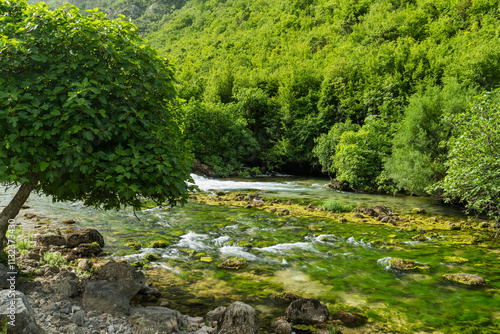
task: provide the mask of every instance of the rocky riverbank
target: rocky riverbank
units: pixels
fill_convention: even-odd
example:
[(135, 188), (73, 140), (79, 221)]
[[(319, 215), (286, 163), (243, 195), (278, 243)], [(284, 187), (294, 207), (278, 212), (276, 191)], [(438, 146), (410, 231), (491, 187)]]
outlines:
[[(241, 302), (235, 302), (227, 307), (222, 306), (207, 313), (205, 317), (191, 317), (169, 308), (165, 301), (155, 306), (142, 306), (141, 301), (156, 301), (162, 293), (148, 283), (143, 273), (125, 262), (97, 259), (104, 246), (104, 238), (97, 230), (89, 228), (77, 230), (64, 235), (57, 229), (45, 228), (35, 236), (35, 245), (21, 252), (16, 252), (17, 265), (10, 267), (0, 264), (0, 278), (2, 283), (0, 293), (0, 320), (7, 323), (7, 333), (37, 334), (42, 333), (97, 334), (140, 334), (163, 333), (194, 334), (258, 333), (260, 324), (257, 312), (250, 306)], [(326, 306), (318, 300), (299, 298), (290, 292), (276, 297), (291, 302), (285, 315), (277, 319), (265, 332), (278, 334), (309, 333), (341, 333), (341, 327), (344, 333), (367, 333), (371, 331), (349, 329), (365, 325), (367, 317), (342, 311), (331, 316)]]

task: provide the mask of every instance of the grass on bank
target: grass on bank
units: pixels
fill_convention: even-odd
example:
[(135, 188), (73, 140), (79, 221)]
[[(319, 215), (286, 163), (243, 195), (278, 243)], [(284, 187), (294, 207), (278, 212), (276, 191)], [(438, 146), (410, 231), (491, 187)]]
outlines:
[(323, 210), (332, 212), (337, 213), (349, 212), (353, 210), (355, 208), (351, 205), (345, 204), (340, 202), (336, 200), (329, 200), (320, 205), (320, 206)]

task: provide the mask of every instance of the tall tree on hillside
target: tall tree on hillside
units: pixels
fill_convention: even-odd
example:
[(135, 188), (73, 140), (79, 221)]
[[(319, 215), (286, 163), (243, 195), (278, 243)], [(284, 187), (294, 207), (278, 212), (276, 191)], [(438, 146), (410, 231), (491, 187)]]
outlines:
[(109, 21), (104, 14), (93, 11), (84, 16), (73, 6), (67, 5), (51, 12), (45, 4), (28, 5), (24, 0), (10, 1), (0, 0), (0, 152), (0, 182), (20, 185), (17, 193), (0, 215), (0, 239), (4, 241), (9, 220), (14, 218), (33, 190), (52, 196), (55, 201), (67, 201), (80, 200), (89, 205), (104, 209), (116, 209), (128, 205), (139, 209), (141, 205), (140, 196), (160, 203), (167, 202), (173, 204), (185, 198), (188, 188), (185, 182), (190, 177), (191, 157), (182, 139), (182, 125), (173, 84), (173, 71), (167, 62), (163, 59), (136, 34), (134, 25), (122, 19)]

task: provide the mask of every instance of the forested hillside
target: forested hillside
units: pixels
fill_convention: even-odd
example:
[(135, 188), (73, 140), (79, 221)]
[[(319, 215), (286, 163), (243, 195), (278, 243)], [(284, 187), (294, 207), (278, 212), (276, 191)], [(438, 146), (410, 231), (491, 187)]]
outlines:
[[(449, 139), (459, 137), (469, 130), (459, 126), (461, 116), (477, 113), (472, 103), (484, 104), (494, 111), (486, 120), (498, 118), (498, 95), (495, 91), (500, 81), (500, 6), (499, 0), (304, 0), (284, 1), (212, 0), (126, 1), (99, 0), (76, 3), (83, 8), (99, 7), (112, 15), (120, 13), (130, 16), (153, 47), (175, 64), (179, 96), (186, 100), (186, 134), (198, 159), (210, 165), (221, 175), (226, 175), (242, 166), (260, 166), (297, 173), (325, 172), (346, 186), (367, 191), (403, 191), (420, 194), (430, 191), (459, 196), (449, 186), (453, 181), (437, 183), (451, 173), (453, 155), (466, 152)], [(500, 167), (499, 142), (493, 142), (493, 150), (484, 153), (489, 161), (478, 167), (478, 171)], [(472, 98), (486, 91), (494, 91), (487, 96)], [(488, 132), (491, 139), (499, 136)]]

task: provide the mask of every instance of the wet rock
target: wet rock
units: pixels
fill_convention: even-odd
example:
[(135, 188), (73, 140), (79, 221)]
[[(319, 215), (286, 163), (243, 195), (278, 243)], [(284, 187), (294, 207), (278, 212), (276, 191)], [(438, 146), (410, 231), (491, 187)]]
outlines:
[(291, 302), (301, 298), (302, 297), (297, 296), (291, 292), (284, 292), (275, 296), (275, 299), (278, 300), (283, 300), (289, 302)]
[(81, 244), (87, 243), (91, 243), (96, 242), (100, 247), (104, 247), (104, 239), (100, 233), (96, 230), (91, 228), (86, 228), (78, 230), (71, 233), (66, 236), (67, 243), (66, 244), (68, 248), (73, 248)]
[(116, 283), (103, 280), (97, 281), (88, 281), (83, 297), (83, 305), (85, 310), (90, 311), (95, 311), (103, 313), (109, 313), (115, 315), (121, 315), (128, 314), (130, 307), (129, 300), (126, 294), (122, 290), (120, 286)]
[(21, 292), (15, 290), (13, 291), (9, 289), (0, 291), (0, 322), (7, 321), (8, 323), (9, 333), (16, 334), (41, 334), (45, 332), (36, 322), (33, 310), (26, 296)]
[(221, 315), (218, 321), (216, 334), (257, 334), (259, 330), (257, 315), (256, 311), (250, 306), (241, 302), (233, 302)]
[(481, 228), (489, 228), (490, 226), (491, 225), (487, 222), (482, 222), (480, 225)]
[(290, 213), (291, 212), (287, 209), (281, 209), (279, 213), (283, 215), (289, 215)]
[(357, 314), (344, 311), (339, 311), (333, 315), (333, 319), (342, 321), (343, 324), (348, 327), (358, 327), (363, 325), (367, 323), (368, 318), (362, 315)]
[(67, 244), (67, 240), (64, 236), (52, 234), (47, 234), (49, 235), (38, 235), (35, 239), (37, 245), (44, 246), (64, 246)]
[(411, 260), (398, 258), (391, 258), (389, 262), (389, 266), (394, 269), (406, 271), (411, 270), (429, 270), (431, 266), (425, 265), (421, 265)]
[(422, 241), (427, 241), (427, 237), (426, 239), (425, 235), (418, 234), (420, 235), (414, 235), (416, 236), (412, 237), (412, 240), (417, 241), (424, 242)]
[(328, 186), (333, 189), (343, 191), (348, 191), (352, 189), (345, 183), (334, 179), (333, 180), (332, 179), (328, 185)]
[(479, 275), (475, 274), (459, 273), (456, 273), (452, 274), (447, 274), (443, 275), (444, 278), (453, 283), (455, 283), (472, 286), (477, 286), (484, 285), (486, 282), (484, 278)]
[(357, 212), (357, 214), (356, 212), (353, 216), (356, 218), (365, 218), (363, 215)]
[(144, 287), (146, 280), (144, 274), (136, 271), (135, 267), (124, 262), (120, 262), (110, 261), (97, 270), (92, 277), (92, 280), (104, 280), (117, 283), (120, 288), (122, 293), (126, 295), (129, 300), (133, 297)]
[(76, 252), (79, 256), (88, 257), (94, 256), (99, 254), (102, 252), (102, 248), (98, 245), (91, 243), (84, 243), (79, 245), (78, 245), (76, 249), (75, 250)]
[(329, 315), (329, 312), (325, 304), (321, 303), (319, 300), (306, 298), (304, 298), (293, 301), (286, 310), (285, 314), (287, 318), (291, 323), (296, 324), (314, 325), (315, 324), (321, 323), (327, 320)]
[(187, 320), (180, 312), (162, 307), (147, 307), (143, 308), (137, 308), (131, 309), (131, 315), (127, 321), (134, 326), (134, 333), (139, 334), (164, 333), (170, 334), (180, 332), (187, 324)]
[(449, 263), (454, 263), (459, 264), (468, 262), (469, 260), (465, 258), (456, 256), (445, 256), (444, 258), (443, 256), (443, 261)]
[(219, 265), (220, 268), (231, 269), (239, 269), (245, 267), (247, 264), (247, 260), (243, 258), (237, 257), (231, 257), (227, 259), (224, 262)]
[(65, 219), (61, 221), (63, 222), (61, 223), (66, 224), (74, 224), (77, 222), (73, 219)]
[(426, 210), (422, 208), (414, 208), (413, 210), (412, 208), (412, 213), (421, 214), (425, 214), (426, 212)]
[(346, 223), (349, 221), (344, 217), (343, 216), (339, 218), (339, 221), (342, 223)]
[(373, 209), (377, 214), (382, 215), (388, 215), (392, 214), (392, 210), (388, 208), (383, 205), (378, 205), (373, 208)]

